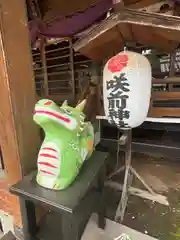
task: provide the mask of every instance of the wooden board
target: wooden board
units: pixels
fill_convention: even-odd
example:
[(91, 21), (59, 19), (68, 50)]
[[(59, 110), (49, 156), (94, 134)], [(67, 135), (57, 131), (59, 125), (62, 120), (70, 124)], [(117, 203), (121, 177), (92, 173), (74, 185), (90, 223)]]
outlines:
[(151, 103), (149, 108), (148, 117), (180, 117), (180, 108), (178, 107), (156, 107), (154, 106), (154, 102), (160, 100), (160, 101), (165, 100), (169, 100), (169, 101), (173, 100), (177, 100), (177, 102), (179, 101), (180, 97), (180, 92), (152, 92), (151, 99)]
[[(0, 22), (0, 94), (1, 98), (0, 119), (1, 123), (0, 134), (0, 140), (4, 162), (6, 175), (6, 188), (1, 190), (6, 192), (10, 185), (15, 183), (22, 178), (22, 176), (30, 171), (36, 166), (36, 158), (39, 145), (39, 138), (38, 129), (33, 122), (32, 115), (36, 99), (35, 98), (35, 90), (30, 49), (29, 36), (26, 20), (26, 15), (25, 0), (21, 0), (17, 2), (13, 2), (10, 0), (0, 2), (1, 11)], [(19, 209), (18, 200), (14, 197), (10, 196), (10, 212), (14, 215), (16, 224), (21, 226), (21, 221), (19, 215)], [(1, 204), (0, 208), (3, 210), (4, 204)], [(4, 194), (4, 203), (6, 203), (6, 198)]]

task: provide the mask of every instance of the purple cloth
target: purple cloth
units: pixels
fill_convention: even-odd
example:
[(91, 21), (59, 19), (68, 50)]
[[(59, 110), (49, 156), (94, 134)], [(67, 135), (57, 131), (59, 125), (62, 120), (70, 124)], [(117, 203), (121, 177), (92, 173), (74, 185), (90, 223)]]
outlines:
[(45, 37), (55, 37), (53, 38), (69, 37), (74, 35), (84, 30), (89, 27), (94, 23), (104, 16), (107, 11), (112, 7), (112, 0), (101, 0), (101, 1), (97, 3), (97, 4), (90, 7), (85, 11), (83, 12), (78, 12), (74, 14), (70, 15), (67, 16), (63, 18), (60, 16), (55, 19), (51, 24), (46, 24), (39, 20), (39, 21), (35, 20), (30, 22), (29, 25), (30, 32), (31, 36), (31, 40), (33, 44), (34, 44), (38, 37), (44, 36)]

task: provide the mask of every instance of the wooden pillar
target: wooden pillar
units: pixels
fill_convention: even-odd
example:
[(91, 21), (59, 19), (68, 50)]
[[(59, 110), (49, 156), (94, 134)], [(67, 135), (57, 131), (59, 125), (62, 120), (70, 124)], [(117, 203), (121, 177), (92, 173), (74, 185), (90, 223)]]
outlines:
[[(15, 1), (9, 0), (0, 1), (0, 102), (0, 144), (2, 151), (4, 161), (6, 176), (6, 189), (2, 190), (7, 193), (5, 201), (9, 200), (9, 211), (14, 215), (16, 224), (21, 225), (19, 214), (19, 207), (18, 200), (13, 196), (9, 195), (7, 191), (9, 185), (12, 185), (22, 178), (22, 176), (36, 167), (37, 154), (40, 141), (39, 136), (38, 129), (32, 118), (34, 106), (36, 100), (34, 76), (33, 77), (32, 61), (27, 21), (25, 0), (19, 0)], [(1, 209), (4, 206), (0, 206)]]

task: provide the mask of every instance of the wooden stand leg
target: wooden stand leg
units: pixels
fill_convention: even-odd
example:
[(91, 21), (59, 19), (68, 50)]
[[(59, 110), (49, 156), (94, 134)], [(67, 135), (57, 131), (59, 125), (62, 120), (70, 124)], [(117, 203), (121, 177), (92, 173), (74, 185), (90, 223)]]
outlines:
[(129, 186), (132, 182), (131, 176), (130, 170), (131, 162), (131, 150), (132, 134), (132, 130), (130, 129), (127, 130), (128, 139), (126, 147), (125, 158), (125, 172), (123, 188), (122, 192), (121, 199), (117, 208), (116, 214), (115, 216), (115, 220), (118, 221), (120, 217), (120, 221), (123, 221), (124, 216), (127, 204), (128, 198), (128, 190)]
[(65, 215), (61, 217), (61, 234), (62, 234), (60, 238), (62, 240), (71, 240), (71, 239), (75, 240), (79, 240), (81, 239), (80, 228), (79, 230), (79, 225), (76, 220), (76, 219), (71, 216)]
[(100, 194), (100, 201), (98, 209), (98, 224), (99, 228), (104, 229), (105, 229), (106, 223), (105, 215), (106, 213), (106, 208), (104, 194), (104, 185), (106, 173), (106, 171), (105, 166), (102, 171), (98, 180), (98, 187)]
[(35, 207), (33, 203), (27, 200), (20, 198), (21, 218), (22, 217), (23, 230), (24, 240), (31, 240), (35, 239), (32, 237), (35, 235), (37, 228), (36, 224), (36, 220)]
[[(127, 130), (125, 134), (126, 134), (127, 138), (125, 156), (125, 165), (121, 167), (110, 175), (108, 179), (110, 180), (114, 175), (116, 175), (124, 170), (125, 170), (124, 182), (122, 186), (121, 184), (111, 181), (107, 181), (105, 186), (109, 186), (111, 187), (122, 191), (121, 199), (118, 205), (115, 217), (115, 220), (118, 221), (120, 220), (122, 222), (123, 220), (127, 204), (128, 198), (128, 192), (134, 195), (147, 199), (158, 202), (164, 205), (168, 206), (169, 204), (166, 197), (163, 196), (155, 193), (155, 192), (144, 180), (131, 165), (131, 152), (132, 134), (131, 130)], [(136, 177), (148, 191), (143, 190), (135, 188), (130, 185), (132, 185), (133, 177)], [(117, 153), (117, 158), (119, 157)]]
[(130, 169), (132, 173), (144, 186), (152, 195), (155, 195), (155, 192), (154, 191), (144, 180), (137, 172), (131, 165)]
[[(132, 137), (132, 133), (131, 129), (124, 131), (123, 135), (117, 140), (117, 164), (119, 161), (120, 145), (126, 146), (125, 151), (125, 165), (117, 169), (112, 173), (108, 176), (108, 181), (104, 184), (107, 186), (114, 188), (114, 189), (122, 191), (121, 199), (118, 205), (116, 213), (115, 218), (116, 221), (120, 219), (120, 221), (123, 221), (128, 199), (128, 192), (133, 195), (134, 195), (157, 202), (164, 205), (169, 206), (169, 201), (168, 203), (167, 197), (164, 196), (156, 193), (155, 192), (144, 180), (131, 165), (131, 151)], [(112, 181), (109, 179), (125, 170), (124, 182), (123, 185), (118, 183), (119, 182)], [(148, 191), (147, 191), (137, 188), (130, 186), (132, 185), (133, 177), (136, 177)], [(99, 120), (99, 125), (100, 123), (100, 118)], [(101, 133), (101, 129), (99, 128), (99, 129)]]

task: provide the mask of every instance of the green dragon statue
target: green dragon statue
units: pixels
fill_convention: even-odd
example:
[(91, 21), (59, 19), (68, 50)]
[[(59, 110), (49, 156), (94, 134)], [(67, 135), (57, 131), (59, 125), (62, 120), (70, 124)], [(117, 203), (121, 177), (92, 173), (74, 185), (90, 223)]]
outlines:
[(83, 101), (74, 108), (68, 105), (66, 100), (60, 107), (52, 101), (47, 99), (42, 100), (38, 101), (35, 107), (34, 120), (37, 124), (41, 126), (45, 133), (45, 138), (40, 149), (38, 157), (38, 169), (37, 180), (38, 184), (46, 188), (57, 190), (65, 189), (73, 182), (78, 174), (81, 167), (85, 160), (89, 158), (93, 151), (94, 145), (94, 130), (92, 124), (89, 122), (85, 122), (85, 116), (82, 112), (85, 104), (85, 100)]

